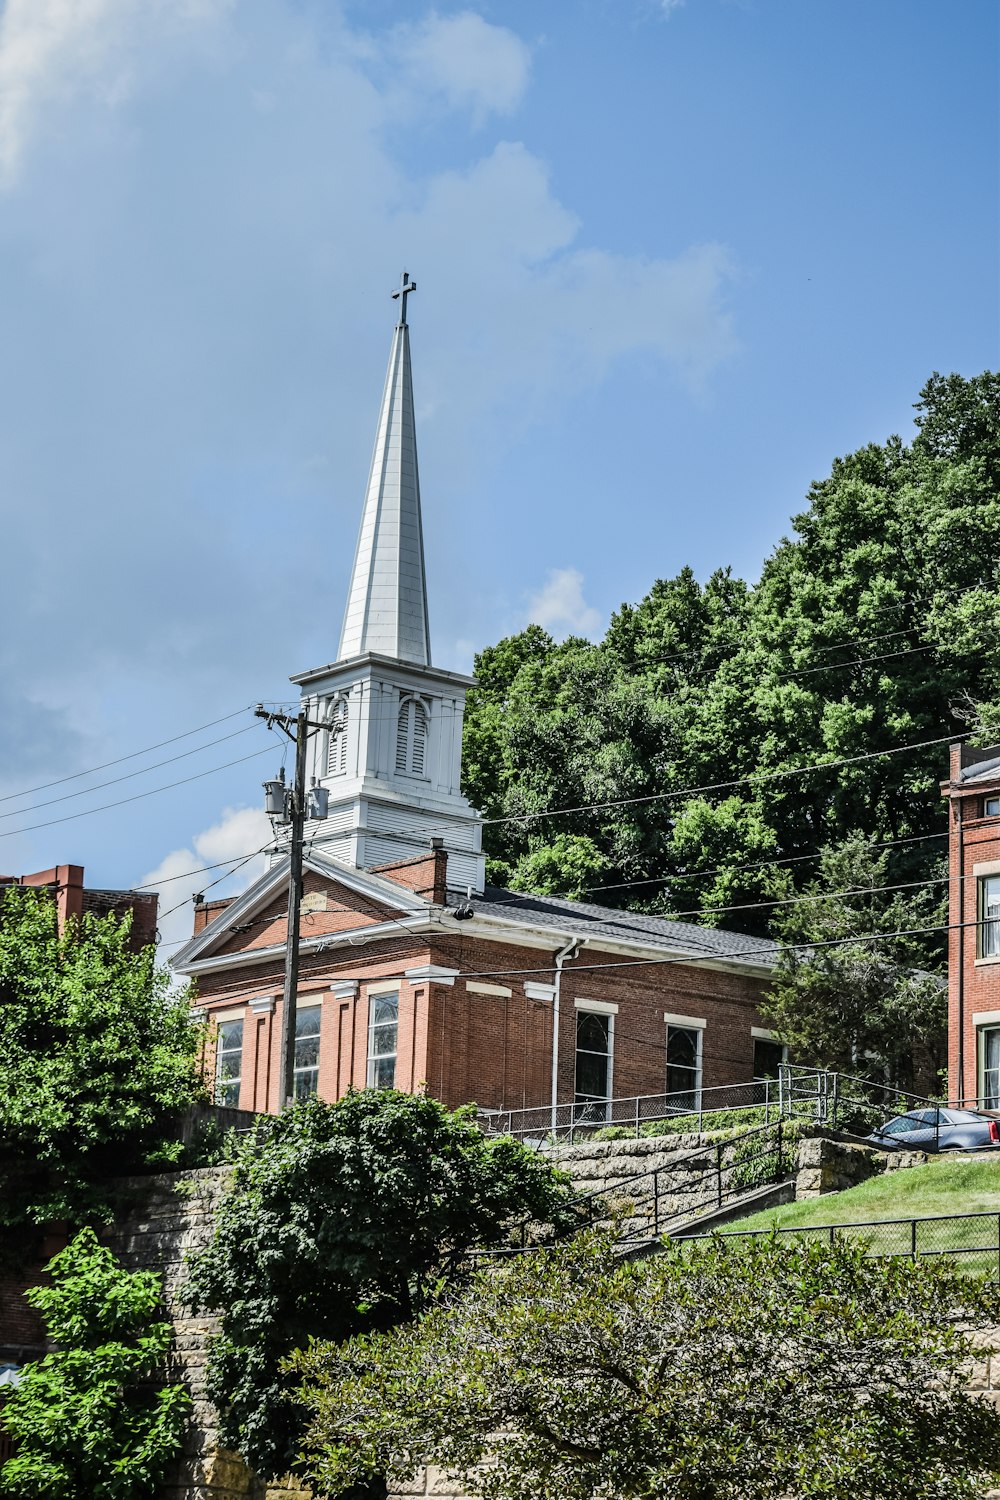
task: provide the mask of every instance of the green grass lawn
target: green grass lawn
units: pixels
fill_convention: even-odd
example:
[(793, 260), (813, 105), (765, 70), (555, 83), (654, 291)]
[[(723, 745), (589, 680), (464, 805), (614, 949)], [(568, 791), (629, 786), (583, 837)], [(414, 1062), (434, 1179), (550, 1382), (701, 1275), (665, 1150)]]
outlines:
[[(910, 1253), (913, 1241), (909, 1226), (892, 1226), (888, 1221), (948, 1215), (969, 1216), (986, 1211), (998, 1217), (979, 1220), (966, 1217), (918, 1227), (917, 1247), (922, 1253), (943, 1252), (957, 1256), (964, 1268), (997, 1276), (1000, 1259), (1000, 1153), (995, 1157), (944, 1157), (919, 1167), (891, 1171), (850, 1189), (796, 1202), (742, 1219), (719, 1232), (724, 1234), (775, 1228), (814, 1231), (819, 1226), (875, 1222), (886, 1227), (854, 1232), (870, 1234), (873, 1253)], [(978, 1256), (964, 1255), (961, 1251), (983, 1247)]]

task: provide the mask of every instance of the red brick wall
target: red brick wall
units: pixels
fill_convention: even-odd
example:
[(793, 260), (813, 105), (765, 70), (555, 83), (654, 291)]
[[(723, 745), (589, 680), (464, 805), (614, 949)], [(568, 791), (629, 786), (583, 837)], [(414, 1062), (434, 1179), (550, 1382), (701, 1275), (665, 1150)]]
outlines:
[[(949, 796), (949, 913), (948, 956), (949, 986), (949, 1097), (954, 1103), (963, 1098), (971, 1104), (978, 1102), (978, 1039), (973, 1017), (976, 1013), (1000, 1011), (1000, 959), (977, 958), (978, 889), (974, 866), (1000, 861), (1000, 817), (983, 817), (985, 796), (1000, 795), (1000, 775), (993, 786), (978, 786), (972, 793), (953, 786), (945, 789)], [(953, 777), (958, 777), (953, 752)]]
[[(525, 980), (552, 984), (555, 939), (550, 950), (451, 934), (413, 940), (402, 934), (378, 939), (355, 953), (341, 949), (303, 955), (299, 989), (300, 1004), (322, 997), (319, 1094), (331, 1099), (367, 1081), (368, 984), (399, 978), (397, 1087), (414, 1089), (426, 1083), (432, 1093), (451, 1106), (472, 1101), (489, 1108), (515, 1108), (546, 1103), (550, 1099), (552, 1004), (525, 997)], [(666, 1082), (664, 1011), (704, 1019), (702, 1087), (749, 1081), (753, 1064), (752, 1026), (761, 1024), (757, 1005), (766, 982), (759, 978), (692, 964), (628, 965), (623, 956), (587, 947), (563, 969), (560, 1032), (560, 1100), (571, 1100), (574, 1093), (576, 998), (615, 1003), (614, 1096), (663, 1093)], [(199, 977), (200, 1002), (213, 1014), (245, 1007), (241, 1108), (275, 1109), (281, 1021), (282, 959), (277, 954), (265, 963)], [(460, 971), (453, 984), (423, 979), (413, 985), (402, 977), (405, 970), (427, 964)], [(274, 999), (273, 1010), (256, 1016), (246, 1003), (252, 997)], [(468, 988), (470, 982), (510, 990), (510, 994), (479, 993)], [(330, 985), (356, 981), (357, 993), (337, 996)], [(603, 971), (589, 967), (604, 962), (616, 967)]]

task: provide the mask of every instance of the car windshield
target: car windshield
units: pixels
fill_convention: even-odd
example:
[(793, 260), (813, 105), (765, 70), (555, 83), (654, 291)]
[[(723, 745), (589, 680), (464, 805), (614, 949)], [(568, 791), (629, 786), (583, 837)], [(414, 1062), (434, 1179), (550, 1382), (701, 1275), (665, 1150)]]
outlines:
[(922, 1128), (924, 1122), (916, 1115), (904, 1115), (896, 1117), (889, 1121), (880, 1128), (878, 1134), (891, 1136), (909, 1133)]

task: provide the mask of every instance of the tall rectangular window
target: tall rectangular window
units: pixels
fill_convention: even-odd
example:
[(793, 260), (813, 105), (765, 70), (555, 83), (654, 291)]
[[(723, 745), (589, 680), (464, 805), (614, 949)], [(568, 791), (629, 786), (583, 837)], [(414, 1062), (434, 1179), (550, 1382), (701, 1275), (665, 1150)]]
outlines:
[(606, 1116), (606, 1106), (610, 1096), (611, 1067), (613, 1040), (613, 1017), (610, 1013), (582, 1010), (577, 1011), (576, 1039), (575, 1102), (590, 1107), (587, 1112), (595, 1119)]
[(368, 1056), (367, 1081), (368, 1087), (392, 1089), (395, 1085), (398, 1033), (399, 993), (393, 992), (369, 997)]
[(317, 1093), (320, 1044), (321, 1006), (314, 1005), (296, 1010), (295, 1025), (295, 1041), (293, 1079), (293, 1093), (296, 1101)]
[(787, 1061), (787, 1047), (776, 1040), (756, 1037), (753, 1040), (753, 1074), (754, 1080), (778, 1079), (780, 1066)]
[(978, 882), (978, 929), (977, 956), (982, 957), (1000, 956), (1000, 875), (991, 875), (980, 878)]
[(697, 1110), (701, 1084), (702, 1040), (702, 1029), (667, 1023), (666, 1061), (666, 1093), (671, 1096), (671, 1106), (685, 1110)]
[(996, 1028), (983, 1028), (979, 1032), (982, 1108), (991, 1109), (1000, 1109), (1000, 1027)]
[(243, 1027), (242, 1019), (219, 1022), (216, 1041), (215, 1100), (218, 1105), (239, 1108), (242, 1067)]

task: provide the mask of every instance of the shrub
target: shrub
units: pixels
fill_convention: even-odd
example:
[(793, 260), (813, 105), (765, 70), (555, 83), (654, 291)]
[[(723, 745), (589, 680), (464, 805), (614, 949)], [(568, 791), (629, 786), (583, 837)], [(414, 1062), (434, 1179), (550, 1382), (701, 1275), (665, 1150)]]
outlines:
[(171, 1324), (158, 1318), (161, 1305), (161, 1279), (150, 1271), (129, 1272), (119, 1266), (110, 1250), (100, 1246), (92, 1229), (85, 1229), (46, 1266), (53, 1284), (29, 1289), (26, 1300), (42, 1314), (50, 1338), (63, 1347), (24, 1368), (19, 1386), (13, 1387), (3, 1409), (3, 1424), (16, 1441), (16, 1453), (0, 1469), (0, 1491), (19, 1500), (146, 1500), (156, 1494), (170, 1459), (179, 1452), (190, 1399), (182, 1386), (156, 1383), (170, 1346)]

